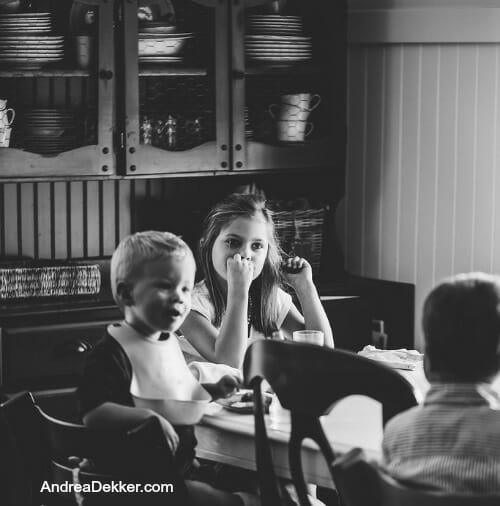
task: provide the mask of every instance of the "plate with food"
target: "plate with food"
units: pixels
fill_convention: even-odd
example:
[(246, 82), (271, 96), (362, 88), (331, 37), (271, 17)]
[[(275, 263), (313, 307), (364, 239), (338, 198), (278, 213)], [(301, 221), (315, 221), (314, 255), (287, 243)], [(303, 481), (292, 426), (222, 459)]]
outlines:
[[(253, 413), (254, 402), (253, 401), (253, 390), (249, 389), (240, 389), (235, 393), (227, 398), (215, 401), (226, 409), (230, 411), (242, 414), (249, 414)], [(263, 397), (264, 409), (267, 414), (269, 406), (271, 400), (271, 394), (263, 393)]]

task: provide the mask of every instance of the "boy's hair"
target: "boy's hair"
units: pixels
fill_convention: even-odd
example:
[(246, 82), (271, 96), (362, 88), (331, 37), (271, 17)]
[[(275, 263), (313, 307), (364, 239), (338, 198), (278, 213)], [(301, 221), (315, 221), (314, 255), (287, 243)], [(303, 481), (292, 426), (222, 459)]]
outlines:
[(457, 275), (445, 280), (432, 290), (425, 300), (423, 311), (422, 324), (425, 340), (427, 358), (432, 372), (450, 374), (459, 381), (478, 381), (487, 380), (498, 372), (500, 364), (500, 277), (481, 273), (470, 273)]
[(112, 294), (115, 301), (120, 307), (122, 306), (117, 296), (117, 286), (119, 282), (124, 282), (133, 284), (142, 271), (144, 264), (150, 262), (160, 259), (174, 257), (183, 258), (187, 255), (193, 257), (192, 251), (186, 243), (179, 237), (169, 232), (153, 231), (136, 232), (122, 239), (113, 254), (111, 260), (110, 273)]
[(271, 210), (266, 207), (266, 202), (260, 196), (253, 194), (243, 194), (233, 193), (214, 206), (204, 221), (203, 232), (199, 244), (198, 254), (208, 291), (215, 308), (215, 326), (219, 328), (226, 306), (226, 300), (218, 282), (212, 259), (212, 250), (215, 241), (223, 229), (227, 227), (236, 219), (257, 217), (263, 220), (268, 226), (268, 236), (269, 246), (267, 255), (261, 275), (252, 283), (250, 294), (254, 303), (253, 308), (254, 312), (251, 316), (251, 323), (259, 331), (270, 336), (276, 329), (276, 323), (278, 318), (277, 297), (278, 288), (282, 283), (282, 279), (280, 266), (282, 258), (275, 231)]

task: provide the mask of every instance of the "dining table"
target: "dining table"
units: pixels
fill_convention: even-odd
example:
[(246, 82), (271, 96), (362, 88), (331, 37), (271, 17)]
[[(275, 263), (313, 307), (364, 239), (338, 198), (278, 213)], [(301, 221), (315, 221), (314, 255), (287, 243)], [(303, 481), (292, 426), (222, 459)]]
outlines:
[[(250, 470), (256, 470), (255, 454), (254, 423), (253, 414), (241, 414), (230, 411), (214, 402), (211, 408), (196, 427), (196, 436), (198, 441), (197, 452), (198, 457)], [(364, 396), (355, 395), (343, 399), (334, 405), (330, 412), (320, 419), (326, 435), (335, 453), (342, 454), (355, 447), (363, 448), (368, 459), (379, 461), (382, 455), (381, 445), (383, 433), (381, 403)], [(267, 432), (270, 442), (276, 476), (291, 478), (288, 460), (288, 444), (290, 433), (290, 424), (289, 417), (281, 417), (276, 421), (265, 415)], [(306, 482), (326, 487), (333, 487), (328, 467), (317, 445), (309, 440), (304, 440), (302, 452), (302, 461)], [(429, 386), (422, 368), (411, 371), (403, 370), (398, 371), (412, 384), (418, 401), (422, 401)]]

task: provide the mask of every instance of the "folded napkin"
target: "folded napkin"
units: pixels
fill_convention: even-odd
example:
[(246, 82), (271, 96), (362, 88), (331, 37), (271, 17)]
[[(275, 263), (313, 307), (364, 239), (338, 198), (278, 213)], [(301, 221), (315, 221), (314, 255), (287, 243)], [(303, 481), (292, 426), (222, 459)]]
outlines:
[(230, 375), (237, 378), (242, 382), (243, 381), (242, 372), (238, 369), (229, 366), (224, 364), (218, 364), (207, 362), (191, 362), (188, 367), (196, 379), (201, 383), (214, 383), (220, 380), (225, 375)]
[(367, 358), (378, 361), (390, 367), (398, 369), (411, 370), (422, 368), (423, 364), (423, 354), (415, 350), (400, 349), (396, 350), (382, 350), (370, 345), (366, 345), (358, 354)]

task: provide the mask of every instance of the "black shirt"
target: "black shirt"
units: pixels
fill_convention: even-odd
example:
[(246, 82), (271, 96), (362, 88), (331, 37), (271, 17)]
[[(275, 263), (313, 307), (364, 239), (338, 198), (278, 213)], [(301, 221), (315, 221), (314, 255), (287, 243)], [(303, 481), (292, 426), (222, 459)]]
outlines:
[[(122, 346), (106, 331), (104, 336), (96, 345), (86, 359), (83, 375), (76, 393), (79, 404), (81, 417), (106, 402), (111, 402), (125, 406), (134, 407), (130, 389), (132, 378), (132, 365)], [(183, 475), (190, 467), (195, 455), (196, 440), (193, 426), (173, 426), (179, 437), (179, 444), (175, 457), (179, 470)]]

